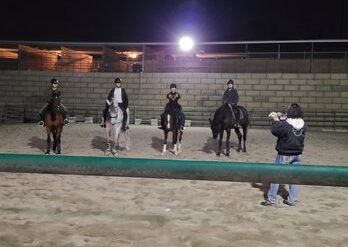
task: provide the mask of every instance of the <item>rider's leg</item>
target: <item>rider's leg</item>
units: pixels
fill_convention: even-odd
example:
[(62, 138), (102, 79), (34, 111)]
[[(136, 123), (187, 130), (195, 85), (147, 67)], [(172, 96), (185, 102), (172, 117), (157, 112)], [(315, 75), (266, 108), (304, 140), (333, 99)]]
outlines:
[(122, 128), (124, 131), (128, 129), (129, 127), (127, 126), (127, 122), (128, 116), (126, 108), (124, 111), (123, 109), (123, 117), (122, 124)]
[(179, 113), (179, 117), (180, 123), (179, 121), (180, 130), (183, 131), (184, 130), (185, 122), (185, 116), (183, 112), (181, 110)]
[(60, 107), (60, 111), (62, 115), (64, 123), (64, 124), (68, 124), (69, 122), (67, 118), (67, 109), (61, 102)]
[(160, 121), (161, 119), (160, 123), (160, 126), (157, 128), (162, 129), (163, 129), (164, 124), (165, 112), (160, 115)]
[(44, 120), (47, 109), (48, 103), (47, 103), (40, 109), (39, 116), (40, 116), (40, 120), (38, 124), (43, 127), (44, 125)]

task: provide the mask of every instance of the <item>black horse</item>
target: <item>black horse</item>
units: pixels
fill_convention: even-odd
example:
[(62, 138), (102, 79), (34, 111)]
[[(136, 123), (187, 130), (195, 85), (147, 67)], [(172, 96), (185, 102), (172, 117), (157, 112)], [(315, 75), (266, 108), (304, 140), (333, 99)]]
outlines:
[[(235, 106), (233, 109), (229, 104), (225, 104), (217, 109), (215, 113), (213, 121), (209, 119), (213, 136), (215, 140), (219, 134), (219, 148), (217, 153), (218, 157), (222, 151), (222, 144), (223, 134), (225, 130), (227, 135), (226, 140), (226, 156), (229, 156), (230, 152), (230, 140), (231, 130), (234, 129), (238, 137), (238, 147), (237, 151), (240, 152), (241, 150), (246, 153), (246, 148), (245, 144), (247, 137), (247, 131), (249, 123), (249, 115), (247, 110), (242, 106)], [(241, 126), (243, 130), (243, 135), (241, 133), (239, 129)], [(241, 146), (241, 142), (243, 136), (243, 148), (242, 150)]]
[(166, 151), (167, 147), (167, 142), (168, 134), (171, 130), (172, 134), (173, 150), (173, 153), (176, 155), (181, 152), (181, 144), (183, 133), (180, 129), (178, 118), (178, 115), (174, 113), (165, 113), (163, 117), (164, 117), (164, 121), (163, 122), (162, 127), (164, 134), (164, 140), (162, 152), (161, 154), (164, 155)]

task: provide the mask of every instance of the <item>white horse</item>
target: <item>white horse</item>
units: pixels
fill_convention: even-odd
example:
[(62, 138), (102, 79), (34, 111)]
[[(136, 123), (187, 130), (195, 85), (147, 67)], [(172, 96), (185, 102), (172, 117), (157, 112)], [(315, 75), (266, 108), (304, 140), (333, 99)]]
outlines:
[[(107, 112), (105, 121), (106, 125), (107, 146), (105, 152), (105, 154), (111, 154), (115, 156), (118, 156), (118, 148), (121, 146), (126, 147), (124, 148), (128, 151), (129, 150), (130, 140), (128, 130), (124, 131), (122, 130), (123, 112), (121, 108), (118, 105), (116, 106), (111, 102), (108, 112)], [(129, 110), (127, 107), (127, 111), (128, 117), (126, 126), (129, 126)], [(114, 145), (112, 145), (112, 140), (113, 142)]]

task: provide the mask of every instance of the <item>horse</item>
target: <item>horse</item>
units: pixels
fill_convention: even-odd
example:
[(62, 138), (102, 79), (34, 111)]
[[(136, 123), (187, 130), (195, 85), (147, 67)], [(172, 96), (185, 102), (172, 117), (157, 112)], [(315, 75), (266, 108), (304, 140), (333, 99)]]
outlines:
[[(130, 140), (128, 130), (124, 131), (122, 130), (123, 112), (121, 108), (117, 105), (115, 106), (112, 101), (111, 103), (108, 110), (106, 114), (105, 125), (106, 123), (107, 148), (106, 146), (105, 154), (111, 153), (114, 156), (118, 156), (118, 147), (120, 146), (121, 140), (123, 144), (124, 143), (125, 148), (128, 152), (129, 148), (129, 142)], [(129, 116), (127, 120), (127, 126), (129, 125)], [(127, 107), (127, 112), (130, 117), (129, 110)], [(112, 144), (112, 139), (114, 139), (114, 145), (110, 145)]]
[(167, 142), (168, 134), (171, 130), (172, 134), (173, 150), (172, 150), (175, 155), (179, 154), (181, 151), (181, 144), (183, 133), (184, 132), (180, 131), (179, 123), (177, 114), (171, 113), (166, 113), (164, 116), (164, 121), (162, 127), (164, 134), (164, 141), (161, 155), (163, 156), (165, 154), (167, 147)]
[[(229, 104), (225, 104), (216, 110), (213, 120), (209, 119), (213, 136), (215, 140), (219, 134), (219, 145), (217, 155), (220, 156), (222, 149), (222, 144), (223, 134), (225, 130), (227, 135), (226, 138), (226, 156), (230, 156), (230, 139), (231, 131), (233, 128), (238, 137), (238, 145), (237, 152), (242, 152), (240, 151), (246, 152), (246, 144), (247, 134), (249, 123), (249, 116), (248, 111), (244, 107), (239, 105), (235, 106), (236, 111), (232, 113), (233, 109)], [(243, 130), (243, 136), (239, 129), (241, 126)], [(243, 149), (241, 148), (242, 136), (243, 138)]]
[(59, 108), (60, 106), (60, 98), (57, 96), (52, 98), (47, 107), (47, 110), (45, 114), (44, 121), (47, 133), (47, 145), (46, 154), (50, 154), (51, 140), (51, 132), (52, 134), (54, 143), (53, 144), (52, 150), (57, 152), (55, 153), (60, 154), (61, 154), (61, 134), (63, 130), (63, 117), (61, 113)]

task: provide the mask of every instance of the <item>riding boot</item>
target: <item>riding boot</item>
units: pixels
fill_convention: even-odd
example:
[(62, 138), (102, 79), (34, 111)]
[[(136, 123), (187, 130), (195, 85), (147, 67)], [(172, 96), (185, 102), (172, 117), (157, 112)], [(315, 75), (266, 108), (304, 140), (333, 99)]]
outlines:
[(69, 124), (70, 123), (68, 119), (67, 118), (67, 112), (63, 110), (65, 109), (61, 109), (61, 112), (63, 120), (63, 125)]
[(46, 111), (46, 107), (42, 108), (42, 109), (39, 114), (40, 118), (40, 120), (38, 124), (39, 126), (44, 127), (45, 126), (44, 121), (44, 119)]

